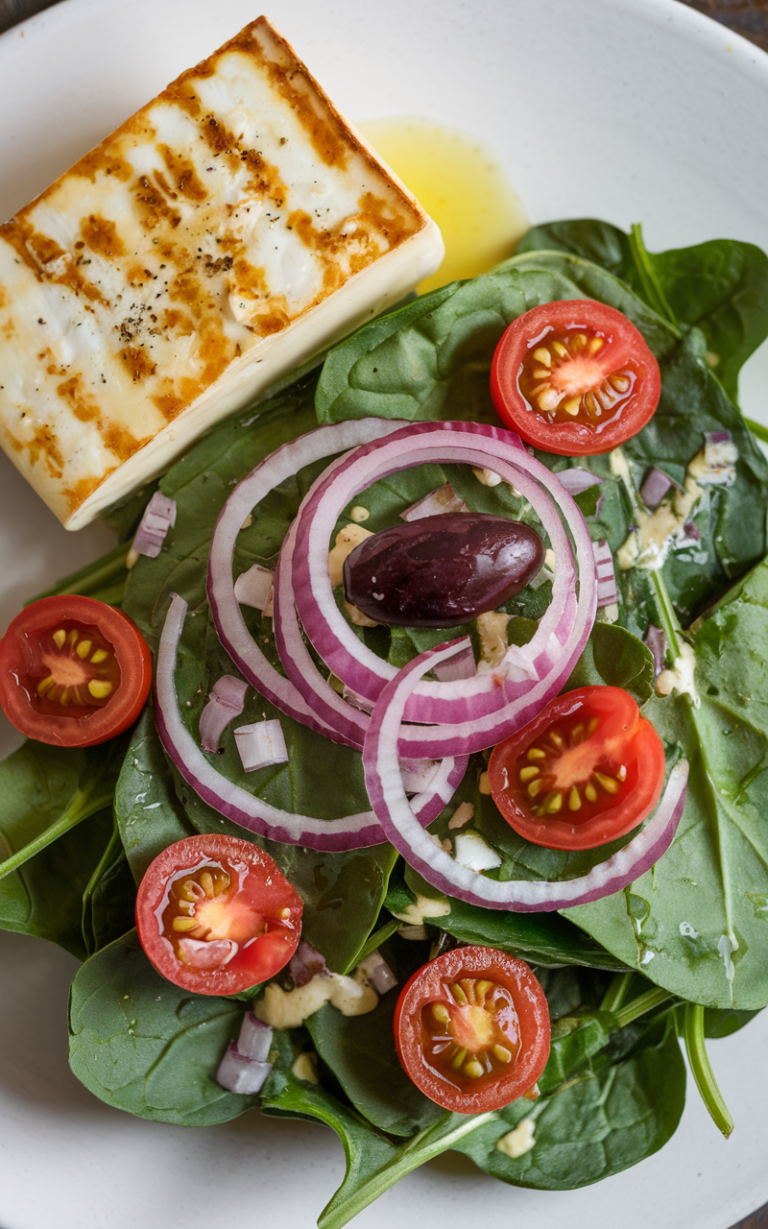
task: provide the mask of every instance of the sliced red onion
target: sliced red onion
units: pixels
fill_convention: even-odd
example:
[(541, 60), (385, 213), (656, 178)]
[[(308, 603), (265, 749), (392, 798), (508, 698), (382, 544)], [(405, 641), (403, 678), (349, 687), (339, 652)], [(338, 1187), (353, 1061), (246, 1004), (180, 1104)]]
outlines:
[(379, 995), (383, 995), (399, 983), (397, 979), (380, 952), (376, 949), (357, 966)]
[(663, 630), (653, 625), (649, 624), (644, 638), (644, 642), (651, 652), (654, 659), (655, 675), (659, 675), (665, 666), (666, 656), (666, 638)]
[(446, 483), (410, 506), (400, 514), (401, 519), (409, 522), (429, 516), (455, 512), (468, 512), (468, 508), (464, 500), (457, 495), (450, 483)]
[(175, 525), (177, 509), (175, 500), (156, 490), (146, 507), (132, 543), (131, 552), (153, 558), (158, 556), (165, 540), (168, 530)]
[(288, 762), (288, 753), (280, 721), (273, 718), (237, 728), (234, 732), (235, 743), (245, 772), (251, 772), (265, 767)]
[(259, 1061), (267, 1060), (272, 1043), (273, 1029), (268, 1025), (258, 1019), (251, 1010), (244, 1014), (236, 1046), (240, 1054), (252, 1060)]
[(242, 525), (250, 511), (273, 489), (307, 465), (398, 430), (401, 423), (380, 419), (349, 420), (307, 433), (277, 449), (237, 485), (222, 509), (213, 534), (209, 556), (208, 595), (214, 622), (223, 645), (248, 681), (278, 709), (335, 741), (358, 747), (362, 745), (362, 736), (347, 737), (314, 713), (293, 683), (272, 666), (251, 636), (235, 595), (232, 572), (235, 544)]
[(597, 607), (601, 608), (618, 601), (618, 589), (616, 581), (612, 552), (606, 539), (601, 539), (593, 543), (597, 587)]
[[(268, 804), (226, 778), (208, 761), (183, 722), (179, 709), (174, 680), (178, 648), (187, 608), (185, 600), (175, 593), (171, 601), (159, 643), (155, 674), (155, 714), (157, 729), (165, 750), (184, 779), (202, 799), (227, 818), (250, 831), (289, 844), (300, 844), (319, 850), (340, 851), (378, 844), (385, 839), (373, 813), (368, 811), (326, 821), (284, 811)], [(429, 824), (449, 802), (465, 773), (468, 760), (445, 758), (428, 788), (411, 801), (420, 823)]]
[(640, 497), (647, 508), (651, 510), (656, 509), (673, 484), (672, 479), (658, 467), (653, 466), (644, 479), (639, 491)]
[(424, 653), (412, 661), (386, 686), (374, 710), (363, 753), (367, 789), (375, 811), (389, 840), (416, 871), (441, 892), (484, 907), (520, 911), (550, 911), (588, 903), (620, 890), (646, 872), (670, 846), (684, 807), (688, 773), (687, 761), (681, 761), (672, 769), (664, 793), (653, 815), (625, 847), (584, 875), (564, 881), (495, 881), (458, 863), (414, 820), (403, 787), (397, 753), (399, 733), (409, 695), (426, 672), (453, 650), (451, 645)]
[(256, 1060), (248, 1057), (240, 1052), (233, 1041), (230, 1041), (217, 1071), (216, 1078), (217, 1083), (230, 1092), (242, 1095), (253, 1095), (260, 1092), (272, 1068), (272, 1063)]
[(234, 596), (239, 604), (265, 611), (272, 592), (274, 571), (255, 563), (245, 572), (240, 574), (234, 584)]
[(290, 973), (296, 987), (307, 985), (316, 975), (329, 976), (330, 972), (324, 956), (303, 939), (290, 961), (289, 968)]
[[(336, 606), (326, 564), (328, 543), (339, 514), (352, 498), (371, 483), (394, 472), (430, 461), (461, 462), (475, 466), (489, 463), (534, 506), (558, 559), (552, 599), (530, 644), (510, 647), (501, 665), (450, 684), (422, 682), (414, 694), (407, 715), (409, 720), (439, 724), (439, 729), (422, 734), (407, 728), (402, 733), (401, 751), (412, 756), (438, 757), (484, 749), (528, 720), (565, 681), (588, 636), (594, 616), (596, 598), (592, 549), (584, 518), (576, 505), (550, 470), (523, 452), (516, 436), (500, 428), (451, 422), (415, 424), (353, 452), (336, 464), (310, 491), (284, 544), (276, 575), (276, 636), (283, 666), (310, 706), (328, 724), (346, 720), (340, 699), (315, 670), (305, 670), (308, 654), (300, 655), (299, 634), (290, 616), (290, 598), (295, 598), (304, 628), (324, 661), (345, 684), (372, 702), (396, 669), (375, 655), (354, 635)], [(579, 569), (578, 584), (571, 542), (560, 514), (565, 515), (576, 547)], [(293, 593), (283, 572), (290, 558), (292, 565)]]
[(224, 730), (231, 721), (242, 713), (248, 684), (243, 680), (231, 675), (223, 675), (214, 684), (209, 694), (209, 699), (200, 716), (199, 729), (200, 739), (202, 750), (215, 753), (218, 749), (221, 736)]

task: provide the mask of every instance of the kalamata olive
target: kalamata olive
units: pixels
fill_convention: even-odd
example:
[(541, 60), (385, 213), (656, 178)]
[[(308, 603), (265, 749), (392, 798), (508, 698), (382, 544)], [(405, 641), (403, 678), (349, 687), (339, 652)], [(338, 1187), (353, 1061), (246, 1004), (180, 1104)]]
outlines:
[(449, 513), (425, 517), (375, 533), (358, 545), (344, 562), (344, 585), (347, 599), (377, 623), (418, 627), (451, 627), (465, 622), (482, 613), (497, 608), (527, 585), (539, 571), (544, 559), (544, 545), (536, 532), (527, 526), (503, 516), (487, 514)]

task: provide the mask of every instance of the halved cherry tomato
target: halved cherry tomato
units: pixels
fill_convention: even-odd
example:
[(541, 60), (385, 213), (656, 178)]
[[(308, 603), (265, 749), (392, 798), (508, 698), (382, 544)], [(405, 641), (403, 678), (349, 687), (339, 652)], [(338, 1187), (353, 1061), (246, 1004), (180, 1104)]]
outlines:
[(665, 753), (660, 737), (629, 694), (619, 687), (590, 686), (565, 693), (552, 700), (534, 720), (494, 748), (488, 768), (492, 796), (502, 815), (519, 834), (535, 844), (563, 850), (590, 849), (621, 837), (642, 822), (656, 806), (662, 791), (665, 774)]
[(249, 840), (218, 834), (187, 837), (166, 848), (149, 866), (138, 889), (136, 908), (138, 935), (147, 956), (161, 975), (178, 986), (200, 994), (217, 995), (237, 994), (272, 977), (291, 959), (300, 941), (303, 901), (269, 855)]
[(399, 1060), (409, 1078), (427, 1097), (447, 1109), (462, 1113), (478, 1113), (501, 1108), (533, 1089), (546, 1064), (550, 1047), (550, 1023), (547, 1002), (540, 984), (525, 962), (495, 949), (476, 945), (451, 949), (418, 970), (405, 985), (399, 997), (394, 1016), (394, 1036)]
[(69, 747), (93, 746), (114, 737), (135, 722), (146, 700), (151, 683), (151, 653), (139, 629), (121, 610), (92, 598), (78, 595), (61, 595), (41, 599), (24, 609), (12, 622), (0, 643), (0, 705), (11, 723), (28, 737), (46, 743)]
[(639, 432), (652, 416), (659, 402), (661, 384), (658, 364), (639, 331), (621, 312), (591, 299), (545, 303), (521, 315), (506, 329), (496, 349), (491, 367), (491, 393), (496, 409), (504, 423), (533, 445), (557, 455), (589, 455), (608, 452)]

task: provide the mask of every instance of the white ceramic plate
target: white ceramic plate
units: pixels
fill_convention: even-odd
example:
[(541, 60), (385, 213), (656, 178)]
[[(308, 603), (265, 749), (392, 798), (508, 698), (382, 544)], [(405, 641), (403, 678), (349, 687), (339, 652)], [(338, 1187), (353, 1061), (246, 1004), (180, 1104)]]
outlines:
[[(642, 220), (651, 250), (728, 235), (768, 246), (768, 56), (673, 0), (420, 0), (391, 0), (384, 6), (360, 0), (275, 0), (267, 14), (289, 38), (344, 112), (357, 121), (393, 115), (419, 115), (482, 137), (506, 168), (533, 221), (592, 214), (625, 225)], [(37, 1229), (49, 1222), (67, 1229), (132, 1229), (140, 1223), (167, 1229), (209, 1222), (238, 1229), (264, 1224), (308, 1228), (343, 1177), (342, 1149), (329, 1130), (250, 1115), (224, 1126), (190, 1131), (132, 1119), (90, 1097), (66, 1067), (66, 999), (74, 962), (53, 946), (19, 936), (0, 934), (0, 1223), (4, 1229)], [(258, 14), (247, 0), (131, 0), (68, 0), (0, 38), (0, 217), (7, 217), (137, 107)], [(764, 1138), (768, 1012), (742, 1033), (710, 1047), (721, 1087), (738, 1125), (729, 1143), (719, 1137), (692, 1090), (681, 1128), (666, 1149), (641, 1165), (594, 1187), (571, 1193), (542, 1193), (504, 1187), (452, 1153), (407, 1178), (357, 1218), (360, 1229), (421, 1229), (425, 1224), (474, 1222), (607, 1229), (619, 1219), (624, 1229), (725, 1229), (768, 1199)], [(0, 455), (0, 628), (5, 626), (25, 597), (98, 554), (109, 540), (99, 528), (68, 536)], [(768, 357), (753, 358), (741, 388), (746, 411), (767, 421)], [(8, 752), (18, 739), (7, 723), (0, 729), (0, 753)]]

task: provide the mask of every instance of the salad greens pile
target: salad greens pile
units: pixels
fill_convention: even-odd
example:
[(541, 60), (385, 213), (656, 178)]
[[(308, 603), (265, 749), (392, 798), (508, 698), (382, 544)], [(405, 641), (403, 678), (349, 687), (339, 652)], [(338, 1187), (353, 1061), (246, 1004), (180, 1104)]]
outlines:
[[(629, 689), (664, 740), (669, 770), (682, 755), (691, 765), (688, 801), (674, 844), (653, 869), (621, 893), (557, 914), (512, 914), (450, 900), (448, 912), (428, 919), (427, 941), (404, 938), (399, 917), (419, 898), (437, 896), (386, 844), (348, 853), (320, 853), (249, 836), (199, 799), (165, 758), (149, 706), (131, 733), (103, 746), (77, 752), (28, 742), (0, 765), (0, 926), (56, 941), (83, 961), (70, 990), (71, 1066), (101, 1100), (142, 1117), (183, 1125), (218, 1124), (258, 1104), (264, 1113), (319, 1120), (338, 1132), (347, 1156), (347, 1177), (319, 1220), (324, 1229), (342, 1225), (404, 1174), (449, 1148), (464, 1152), (483, 1170), (511, 1185), (569, 1190), (620, 1171), (658, 1150), (675, 1131), (684, 1105), (686, 1077), (680, 1038), (712, 1117), (727, 1134), (731, 1124), (711, 1073), (704, 1039), (732, 1033), (768, 1003), (768, 832), (762, 819), (768, 808), (768, 463), (735, 402), (739, 367), (768, 333), (768, 257), (751, 245), (723, 240), (652, 256), (637, 227), (628, 235), (601, 221), (581, 220), (532, 229), (515, 257), (484, 276), (441, 288), (362, 328), (327, 355), (322, 367), (219, 427), (169, 470), (159, 487), (177, 503), (177, 519), (159, 556), (125, 569), (126, 545), (153, 490), (145, 489), (110, 512), (122, 545), (55, 589), (89, 594), (123, 607), (155, 649), (172, 592), (189, 603), (176, 680), (181, 711), (193, 734), (213, 681), (233, 668), (215, 633), (204, 588), (212, 526), (232, 487), (276, 447), (321, 423), (366, 416), (497, 422), (487, 386), (491, 357), (504, 328), (522, 312), (553, 299), (594, 297), (620, 310), (640, 329), (661, 365), (663, 397), (650, 424), (615, 455), (577, 459), (603, 481), (577, 497), (594, 540), (606, 538), (615, 554), (636, 526), (642, 477), (655, 464), (680, 486), (707, 433), (727, 430), (739, 453), (731, 485), (707, 485), (690, 515), (696, 531), (673, 543), (661, 567), (617, 569), (619, 600), (615, 621), (599, 619), (568, 687), (602, 682)], [(369, 1015), (347, 1018), (327, 1003), (300, 1028), (275, 1032), (272, 1074), (258, 1097), (228, 1093), (213, 1079), (224, 1048), (237, 1031), (248, 999), (194, 996), (164, 981), (148, 962), (132, 929), (136, 887), (151, 860), (170, 843), (195, 832), (229, 832), (263, 844), (305, 901), (303, 936), (342, 974), (379, 947), (402, 982), (438, 948), (456, 941), (494, 946), (532, 963), (547, 995), (553, 1026), (552, 1050), (537, 1099), (476, 1116), (446, 1112), (418, 1092), (399, 1067), (393, 1040), (394, 988)], [(217, 770), (280, 808), (326, 818), (367, 809), (360, 756), (281, 716), (289, 762), (244, 775), (232, 738), (225, 736)], [(476, 756), (451, 804), (431, 828), (441, 838), (461, 802), (474, 805), (473, 827), (500, 855), (500, 878), (572, 878), (606, 857), (606, 849), (570, 853), (530, 845), (515, 834), (479, 786), (486, 759)], [(502, 511), (536, 525), (532, 512), (507, 486), (485, 487), (461, 466), (425, 466), (377, 483), (364, 496), (372, 531), (397, 523), (401, 510), (448, 479), (474, 511)], [(273, 565), (290, 521), (324, 461), (273, 490), (238, 537), (235, 570)], [(670, 666), (687, 645), (695, 656), (694, 688), (659, 697), (653, 656), (642, 640), (650, 623), (664, 630)], [(378, 627), (354, 629), (366, 644), (398, 666), (445, 638), (445, 632)], [(552, 590), (547, 581), (509, 600), (509, 640), (528, 640)], [(249, 627), (277, 666), (270, 620), (248, 609)], [(281, 715), (249, 690), (243, 722)], [(295, 1059), (306, 1052), (316, 1056), (317, 1082), (298, 1076)], [(525, 1120), (529, 1148), (496, 1146)], [(574, 465), (572, 459), (537, 454), (554, 471)]]

